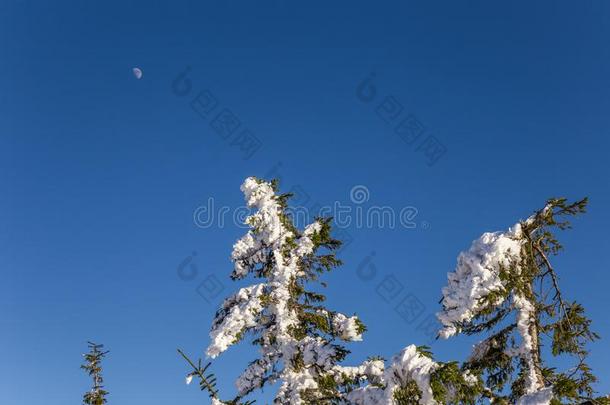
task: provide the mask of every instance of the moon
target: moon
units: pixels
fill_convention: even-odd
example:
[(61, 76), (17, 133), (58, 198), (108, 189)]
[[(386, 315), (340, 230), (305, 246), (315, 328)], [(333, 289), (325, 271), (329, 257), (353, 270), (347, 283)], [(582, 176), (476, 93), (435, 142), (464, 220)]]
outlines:
[(132, 70), (132, 71), (134, 75), (137, 79), (141, 79), (143, 75), (143, 73), (141, 69), (137, 67), (134, 67)]

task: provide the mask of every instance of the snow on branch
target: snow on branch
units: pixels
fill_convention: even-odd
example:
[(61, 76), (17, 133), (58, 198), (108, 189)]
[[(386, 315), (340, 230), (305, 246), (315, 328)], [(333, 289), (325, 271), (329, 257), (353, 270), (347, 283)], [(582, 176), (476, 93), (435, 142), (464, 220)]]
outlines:
[(247, 330), (256, 326), (259, 314), (262, 308), (260, 296), (264, 293), (265, 284), (257, 284), (252, 286), (240, 289), (236, 294), (230, 297), (225, 300), (222, 307), (218, 312), (213, 324), (210, 334), (211, 342), (206, 351), (207, 355), (213, 358), (225, 350), (231, 345), (239, 340), (239, 336)]
[[(415, 345), (409, 345), (393, 358), (389, 367), (380, 374), (381, 368), (379, 364), (373, 363), (366, 364), (367, 368), (374, 364), (375, 377), (384, 383), (381, 385), (367, 385), (354, 390), (347, 395), (347, 402), (355, 404), (387, 404), (391, 405), (398, 404), (396, 400), (397, 392), (402, 389), (410, 382), (414, 382), (419, 390), (421, 395), (420, 404), (431, 405), (437, 404), (433, 397), (433, 393), (430, 384), (430, 379), (432, 372), (434, 372), (438, 366), (432, 359), (420, 353)], [(365, 374), (365, 370), (356, 369), (363, 374)]]
[[(442, 302), (443, 310), (436, 315), (443, 326), (439, 333), (441, 337), (446, 339), (460, 332), (460, 325), (471, 321), (483, 307), (487, 305), (485, 298), (491, 294), (504, 292), (504, 285), (500, 277), (500, 268), (506, 268), (518, 261), (523, 242), (520, 224), (517, 224), (506, 232), (484, 233), (481, 237), (474, 241), (468, 250), (459, 254), (458, 263), (454, 272), (448, 274), (448, 285), (442, 289), (443, 297)], [(491, 304), (497, 306), (503, 302), (506, 296), (499, 293)]]

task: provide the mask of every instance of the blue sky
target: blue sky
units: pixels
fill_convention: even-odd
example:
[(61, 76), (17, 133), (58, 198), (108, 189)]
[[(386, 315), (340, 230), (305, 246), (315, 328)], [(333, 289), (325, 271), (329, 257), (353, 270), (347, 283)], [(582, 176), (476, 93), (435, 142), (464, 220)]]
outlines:
[[(353, 364), (375, 353), (388, 357), (410, 343), (425, 344), (429, 338), (418, 327), (421, 320), (437, 311), (440, 292), (459, 252), (483, 231), (503, 230), (541, 206), (550, 196), (591, 197), (590, 209), (563, 238), (567, 251), (555, 261), (566, 293), (584, 304), (603, 339), (592, 346), (591, 364), (600, 377), (599, 391), (610, 392), (610, 325), (608, 321), (608, 231), (610, 227), (608, 177), (610, 82), (610, 5), (602, 2), (439, 2), (167, 2), (62, 2), (4, 1), (0, 6), (0, 182), (3, 192), (0, 201), (0, 404), (77, 404), (90, 383), (78, 368), (88, 339), (103, 342), (111, 351), (105, 366), (111, 404), (198, 404), (206, 401), (196, 388), (183, 385), (186, 366), (174, 351), (179, 347), (194, 355), (203, 354), (214, 309), (239, 284), (229, 281), (231, 244), (245, 231), (229, 223), (202, 228), (193, 222), (193, 212), (213, 197), (216, 205), (234, 208), (244, 205), (239, 186), (246, 176), (280, 176), (283, 190), (300, 187), (309, 197), (309, 204), (349, 203), (353, 186), (366, 186), (369, 199), (361, 206), (416, 207), (415, 228), (346, 228), (352, 242), (340, 252), (345, 266), (325, 279), (331, 308), (360, 315), (369, 328), (362, 343), (351, 344)], [(230, 350), (213, 364), (225, 392), (232, 393), (233, 379), (255, 355), (247, 344)], [(431, 345), (440, 360), (463, 359), (476, 338), (456, 338)], [(236, 133), (225, 139), (211, 125), (214, 116), (226, 109), (241, 123)], [(417, 320), (406, 321), (394, 308), (406, 297), (417, 297), (423, 308)], [(411, 145), (398, 135), (395, 127), (406, 118), (426, 129)], [(215, 109), (205, 118), (191, 108), (191, 101), (204, 90), (215, 99)], [(211, 277), (222, 282), (222, 293), (205, 301), (198, 286)], [(245, 129), (261, 146), (249, 158), (236, 140)], [(432, 139), (445, 151), (433, 165), (419, 142)], [(191, 254), (198, 274), (191, 280), (181, 280), (177, 269)], [(370, 101), (357, 95), (358, 85), (373, 73), (374, 98)], [(178, 95), (172, 82), (189, 66), (190, 90)], [(402, 287), (398, 296), (387, 301), (379, 293), (388, 280)], [(372, 264), (377, 271), (370, 281), (358, 276), (357, 269)], [(145, 72), (137, 81), (130, 70), (136, 65)]]

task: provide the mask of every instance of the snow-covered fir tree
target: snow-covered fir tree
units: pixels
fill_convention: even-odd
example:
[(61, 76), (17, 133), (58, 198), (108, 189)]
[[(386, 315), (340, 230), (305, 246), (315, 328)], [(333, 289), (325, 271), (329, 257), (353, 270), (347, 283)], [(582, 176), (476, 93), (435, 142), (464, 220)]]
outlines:
[[(243, 339), (249, 339), (259, 347), (259, 356), (250, 363), (236, 381), (237, 395), (233, 398), (222, 398), (216, 387), (215, 377), (207, 371), (210, 364), (195, 363), (180, 351), (192, 368), (187, 377), (187, 384), (197, 377), (201, 389), (209, 394), (212, 404), (249, 404), (248, 394), (269, 384), (280, 382), (274, 401), (281, 404), (452, 404), (512, 401), (524, 404), (548, 404), (561, 398), (577, 401), (582, 397), (591, 397), (594, 378), (582, 359), (576, 369), (564, 374), (543, 368), (540, 352), (540, 333), (555, 333), (553, 353), (575, 353), (584, 360), (583, 340), (595, 338), (579, 305), (563, 301), (557, 286), (554, 307), (542, 305), (533, 289), (533, 279), (550, 277), (556, 287), (556, 273), (548, 263), (548, 253), (555, 253), (559, 247), (548, 228), (552, 226), (567, 227), (566, 222), (555, 222), (557, 217), (582, 211), (585, 202), (569, 205), (563, 200), (552, 200), (545, 209), (506, 233), (484, 234), (470, 250), (460, 255), (456, 272), (449, 274), (449, 286), (444, 289), (443, 310), (438, 316), (444, 327), (439, 333), (443, 338), (459, 333), (475, 333), (493, 329), (515, 311), (517, 316), (513, 326), (508, 325), (475, 347), (475, 354), (465, 363), (435, 361), (426, 346), (409, 345), (388, 362), (379, 357), (371, 357), (361, 365), (349, 366), (343, 364), (348, 352), (341, 342), (361, 341), (365, 326), (359, 319), (325, 307), (323, 295), (309, 289), (319, 276), (341, 264), (334, 254), (341, 242), (331, 237), (331, 218), (319, 218), (302, 230), (297, 229), (287, 213), (288, 194), (278, 194), (276, 183), (248, 177), (241, 187), (248, 206), (256, 211), (245, 220), (251, 229), (235, 243), (231, 257), (234, 264), (232, 279), (251, 278), (255, 283), (239, 290), (225, 300), (214, 319), (206, 354), (212, 359)], [(509, 341), (509, 334), (515, 329), (521, 334), (521, 344)], [(542, 323), (543, 312), (548, 318), (559, 317), (556, 323)], [(512, 381), (509, 394), (504, 394), (507, 381)]]
[[(437, 316), (444, 326), (439, 335), (445, 338), (461, 333), (470, 334), (489, 334), (486, 338), (474, 346), (472, 354), (463, 366), (485, 379), (486, 394), (497, 403), (540, 404), (580, 403), (586, 401), (593, 403), (609, 403), (607, 397), (595, 399), (592, 385), (596, 380), (586, 361), (587, 355), (586, 344), (599, 338), (590, 328), (591, 320), (587, 318), (581, 305), (566, 298), (559, 286), (559, 276), (550, 259), (563, 249), (553, 232), (570, 228), (569, 217), (585, 212), (587, 198), (570, 204), (564, 199), (550, 199), (544, 208), (504, 232), (486, 233), (472, 243), (470, 249), (460, 254), (455, 272), (448, 274), (448, 284), (443, 290), (442, 310)], [(543, 358), (574, 356), (574, 367), (558, 372)]]
[(365, 326), (357, 317), (330, 310), (323, 305), (324, 295), (307, 290), (307, 285), (316, 281), (321, 274), (341, 264), (334, 253), (341, 243), (331, 237), (330, 219), (318, 219), (301, 231), (296, 228), (286, 213), (289, 194), (277, 194), (276, 184), (249, 177), (241, 187), (249, 207), (257, 211), (245, 221), (252, 227), (234, 246), (232, 254), (234, 268), (231, 278), (236, 279), (250, 277), (259, 282), (242, 289), (224, 301), (214, 320), (207, 355), (213, 358), (248, 336), (259, 346), (259, 357), (250, 363), (236, 382), (238, 396), (229, 400), (220, 398), (213, 376), (206, 374), (207, 367), (192, 362), (185, 356), (194, 370), (186, 376), (189, 384), (193, 377), (199, 378), (201, 389), (208, 391), (213, 403), (246, 403), (245, 399), (249, 393), (269, 383), (281, 381), (275, 402), (290, 404), (313, 403), (409, 403), (418, 400), (423, 403), (432, 403), (433, 386), (438, 385), (437, 396), (450, 395), (457, 400), (474, 397), (480, 389), (477, 381), (470, 374), (460, 371), (456, 363), (438, 363), (432, 360), (430, 353), (423, 347), (408, 346), (387, 365), (381, 358), (375, 357), (358, 366), (344, 366), (340, 364), (348, 353), (341, 341), (361, 341)]
[(103, 351), (103, 345), (90, 342), (88, 342), (89, 352), (83, 355), (85, 362), (81, 365), (81, 369), (85, 370), (92, 379), (92, 386), (90, 390), (83, 395), (83, 403), (89, 405), (102, 405), (107, 402), (106, 397), (109, 393), (104, 388), (103, 384), (102, 367), (102, 361), (103, 359), (109, 351)]

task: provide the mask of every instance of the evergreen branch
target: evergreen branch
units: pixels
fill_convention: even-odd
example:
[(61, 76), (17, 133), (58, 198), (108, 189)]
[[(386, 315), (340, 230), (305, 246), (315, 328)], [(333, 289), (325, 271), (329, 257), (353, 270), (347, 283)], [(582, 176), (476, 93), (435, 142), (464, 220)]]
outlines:
[[(555, 293), (553, 299), (557, 301), (563, 314), (563, 318), (567, 323), (572, 333), (572, 339), (577, 341), (578, 337), (580, 334), (574, 327), (572, 323), (565, 304), (559, 285), (557, 275), (547, 256), (538, 244), (532, 244), (533, 247), (540, 256), (544, 262), (548, 274), (550, 275)], [(580, 370), (586, 359), (586, 357), (580, 349), (577, 354), (579, 360), (578, 364), (570, 374), (568, 378), (572, 377)], [(580, 331), (583, 333), (586, 331)]]
[(83, 395), (83, 403), (89, 405), (102, 405), (107, 402), (105, 397), (109, 393), (103, 389), (103, 382), (101, 362), (109, 351), (102, 351), (103, 345), (89, 341), (88, 345), (90, 349), (89, 353), (83, 355), (85, 358), (85, 363), (80, 366), (80, 368), (86, 371), (93, 381), (92, 389)]
[(212, 398), (218, 399), (218, 392), (215, 387), (215, 380), (212, 380), (213, 376), (211, 374), (206, 377), (205, 372), (211, 363), (208, 363), (205, 367), (201, 368), (201, 361), (199, 361), (199, 366), (195, 365), (191, 359), (181, 350), (177, 349), (178, 353), (186, 360), (193, 369), (192, 375), (196, 375), (200, 380), (200, 385), (202, 390), (207, 390)]

